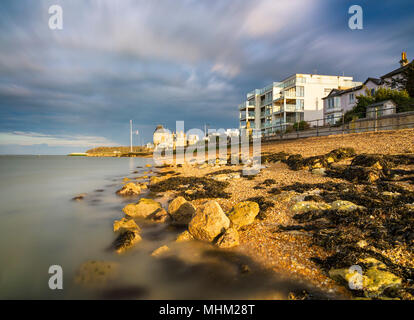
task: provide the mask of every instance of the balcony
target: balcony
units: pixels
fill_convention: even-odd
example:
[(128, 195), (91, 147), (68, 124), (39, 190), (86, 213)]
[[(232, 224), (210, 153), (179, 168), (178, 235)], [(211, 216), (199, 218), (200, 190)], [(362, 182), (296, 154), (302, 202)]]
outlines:
[(255, 116), (255, 112), (249, 112), (246, 114), (241, 114), (240, 116), (240, 120), (254, 120)]
[(250, 103), (251, 102), (247, 101), (243, 103), (238, 106), (239, 110), (245, 110), (246, 108), (250, 109), (254, 109), (255, 107), (255, 105)]
[(286, 104), (286, 106), (285, 110), (283, 105), (281, 106), (277, 106), (273, 107), (273, 113), (276, 114), (284, 112), (284, 109), (286, 112), (302, 112), (304, 111), (304, 107), (303, 106), (299, 106), (295, 104)]

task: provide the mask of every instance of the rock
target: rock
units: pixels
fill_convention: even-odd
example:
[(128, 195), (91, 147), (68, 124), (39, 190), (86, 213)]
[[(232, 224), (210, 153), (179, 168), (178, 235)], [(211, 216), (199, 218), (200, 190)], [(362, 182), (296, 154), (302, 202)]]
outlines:
[(121, 218), (123, 219), (114, 221), (113, 228), (114, 232), (129, 230), (137, 230), (139, 233), (140, 229), (140, 228), (133, 219)]
[(155, 176), (151, 176), (150, 179), (150, 185), (153, 185), (158, 183), (162, 181), (163, 180), (159, 177)]
[(236, 173), (230, 173), (229, 176), (230, 179), (241, 179), (241, 177), (240, 173), (234, 172)]
[(86, 195), (86, 193), (82, 193), (84, 194), (80, 194), (76, 196), (73, 198), (71, 199), (74, 201), (79, 201), (83, 200)]
[(196, 209), (191, 203), (186, 201), (182, 196), (176, 198), (169, 204), (168, 211), (172, 218), (176, 224), (187, 225), (195, 214), (196, 213)]
[(187, 231), (185, 231), (178, 235), (177, 240), (176, 238), (176, 242), (182, 242), (189, 241), (194, 239), (190, 232), (186, 230)]
[(338, 200), (331, 203), (331, 209), (334, 210), (342, 211), (351, 212), (364, 207), (360, 206), (357, 205), (349, 201), (339, 200)]
[(234, 228), (230, 228), (226, 230), (224, 234), (219, 237), (216, 243), (217, 246), (221, 248), (230, 248), (235, 247), (239, 245), (239, 236), (238, 231)]
[(291, 155), (287, 158), (286, 163), (292, 171), (293, 170), (297, 171), (304, 168), (304, 161), (303, 157), (299, 154), (294, 154), (296, 155)]
[(305, 213), (310, 211), (321, 210), (327, 210), (331, 209), (331, 205), (324, 203), (320, 203), (312, 201), (301, 201), (294, 204), (291, 208), (291, 210), (296, 213)]
[(167, 212), (164, 208), (160, 208), (147, 218), (155, 222), (160, 223), (164, 223), (168, 221), (170, 217), (169, 216)]
[(414, 203), (412, 204), (405, 204), (405, 207), (409, 210), (407, 211), (414, 212)]
[(212, 200), (207, 202), (203, 205), (198, 208), (195, 215), (191, 220), (189, 224), (189, 231), (194, 238), (199, 240), (211, 242), (220, 234), (224, 231), (230, 226), (230, 222), (229, 218), (225, 215), (222, 209), (216, 201)]
[(332, 162), (337, 162), (348, 158), (354, 157), (356, 153), (354, 148), (347, 147), (349, 148), (340, 148), (333, 150), (326, 155), (326, 159), (328, 163), (331, 163), (331, 161), (328, 159), (331, 158), (335, 161)]
[(170, 250), (171, 249), (167, 246), (166, 245), (162, 246), (155, 250), (151, 253), (151, 256), (156, 257), (160, 256), (161, 255), (162, 255)]
[(295, 191), (284, 191), (277, 195), (275, 195), (272, 199), (279, 202), (289, 202), (295, 197), (298, 195)]
[(324, 168), (316, 168), (312, 170), (312, 174), (321, 176), (325, 176), (326, 174), (326, 169)]
[(220, 174), (213, 176), (213, 179), (217, 181), (225, 181), (229, 179), (229, 178), (227, 174)]
[(114, 240), (113, 245), (114, 248), (117, 253), (120, 254), (124, 252), (132, 247), (137, 243), (141, 241), (142, 239), (137, 230), (127, 230), (123, 232)]
[(243, 176), (254, 176), (260, 173), (260, 171), (261, 167), (243, 167)]
[(330, 164), (335, 162), (335, 159), (333, 157), (329, 156), (326, 158), (326, 161)]
[(384, 156), (383, 155), (375, 154), (363, 154), (356, 156), (352, 161), (351, 166), (361, 166), (369, 168), (371, 168), (379, 170), (383, 170), (384, 168), (388, 168), (388, 164)]
[(153, 214), (158, 210), (161, 209), (161, 204), (151, 199), (142, 198), (135, 204), (129, 204), (124, 207), (123, 210), (124, 213), (129, 216), (135, 218), (139, 217), (140, 218), (146, 218)]
[(141, 188), (139, 185), (135, 185), (137, 184), (131, 182), (124, 185), (121, 189), (116, 192), (118, 195), (125, 196), (139, 195), (141, 192)]
[(139, 188), (140, 186), (141, 190), (147, 190), (148, 188), (147, 184), (143, 183), (139, 183)]
[(357, 242), (357, 246), (360, 248), (364, 248), (368, 246), (368, 245), (367, 241), (363, 240), (361, 240)]
[(391, 192), (386, 191), (382, 192), (382, 195), (387, 197), (390, 198), (394, 198), (400, 196), (401, 194), (397, 192)]
[(374, 168), (368, 168), (360, 166), (350, 166), (345, 169), (343, 173), (343, 177), (347, 180), (356, 183), (373, 183), (380, 179), (383, 175), (382, 171)]
[(105, 285), (109, 281), (114, 280), (118, 274), (119, 264), (114, 262), (106, 261), (96, 261), (92, 260), (84, 263), (79, 267), (75, 275), (75, 283), (88, 286), (100, 286)]
[[(379, 261), (373, 258), (368, 258), (364, 259), (360, 259), (358, 263), (363, 264), (366, 268), (366, 270), (362, 272), (362, 279), (359, 275), (359, 285), (361, 286), (365, 296), (372, 298), (379, 297), (387, 289), (394, 288), (398, 288), (401, 286), (402, 282), (401, 278), (386, 270), (386, 265)], [(329, 272), (330, 277), (340, 282), (345, 283), (355, 280), (356, 272), (345, 268), (343, 269), (331, 269)]]
[(253, 223), (260, 210), (259, 206), (256, 202), (248, 201), (244, 201), (246, 202), (241, 202), (234, 206), (232, 210), (228, 215), (233, 225), (238, 229), (246, 225)]

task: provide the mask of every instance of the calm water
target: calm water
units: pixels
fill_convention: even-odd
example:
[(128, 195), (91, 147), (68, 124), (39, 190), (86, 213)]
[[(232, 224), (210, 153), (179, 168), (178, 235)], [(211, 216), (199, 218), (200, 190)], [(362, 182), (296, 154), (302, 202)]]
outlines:
[[(161, 224), (148, 224), (143, 221), (137, 221), (142, 228), (143, 241), (126, 254), (119, 256), (108, 249), (115, 237), (112, 228), (113, 221), (123, 216), (121, 209), (127, 203), (137, 199), (123, 199), (115, 195), (115, 191), (122, 185), (122, 178), (139, 176), (132, 171), (146, 171), (145, 164), (152, 163), (152, 159), (128, 158), (97, 158), (54, 156), (0, 156), (0, 299), (45, 299), (100, 298), (153, 299), (246, 298), (259, 297), (270, 292), (282, 298), (291, 290), (304, 288), (302, 284), (283, 281), (252, 263), (247, 257), (215, 250), (211, 246), (198, 243), (177, 244), (173, 241), (180, 231)], [(73, 279), (77, 269), (84, 261), (99, 260), (117, 262), (120, 266), (116, 280), (103, 287), (91, 288), (76, 284)], [(50, 290), (48, 286), (48, 270), (51, 265), (59, 265), (63, 267), (64, 290)], [(164, 258), (152, 258), (149, 253), (164, 244), (170, 245), (172, 253)], [(70, 200), (79, 193), (86, 193), (85, 199), (79, 202)]]

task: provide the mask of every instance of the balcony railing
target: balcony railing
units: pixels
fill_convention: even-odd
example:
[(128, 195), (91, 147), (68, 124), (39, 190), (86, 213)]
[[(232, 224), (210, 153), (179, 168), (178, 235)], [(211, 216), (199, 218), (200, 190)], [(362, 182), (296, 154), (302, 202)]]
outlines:
[(249, 109), (255, 108), (255, 105), (253, 104), (248, 101), (247, 101), (243, 103), (238, 106), (239, 108), (239, 110), (244, 110), (242, 109), (251, 108)]
[(247, 114), (245, 113), (240, 115), (240, 119), (245, 120), (246, 118), (250, 119), (254, 119), (255, 117), (255, 112), (248, 112)]
[(299, 106), (294, 104), (286, 104), (286, 108), (285, 109), (283, 105), (281, 106), (279, 106), (273, 107), (273, 113), (275, 114), (279, 113), (284, 112), (284, 109), (287, 112), (299, 112), (304, 111), (304, 107), (303, 106)]

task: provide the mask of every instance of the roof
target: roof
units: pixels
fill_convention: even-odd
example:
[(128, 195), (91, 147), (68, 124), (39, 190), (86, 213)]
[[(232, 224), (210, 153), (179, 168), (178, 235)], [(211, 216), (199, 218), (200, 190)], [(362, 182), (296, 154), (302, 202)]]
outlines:
[(374, 78), (369, 77), (363, 84), (365, 85), (370, 81), (376, 84), (377, 85), (381, 85), (383, 84), (383, 80), (382, 79)]
[(381, 75), (381, 79), (393, 77), (392, 76), (402, 73), (410, 64), (413, 64), (414, 60), (405, 66), (403, 66), (392, 71), (382, 76)]
[(331, 97), (340, 96), (346, 93), (357, 91), (363, 88), (364, 86), (365, 85), (361, 85), (347, 89), (342, 89), (344, 90), (338, 89), (332, 89), (328, 96), (327, 96), (322, 99), (326, 99)]
[(388, 99), (388, 100), (381, 101), (367, 106), (366, 108), (373, 107), (375, 107), (383, 105), (389, 102), (393, 103), (395, 106), (396, 104), (392, 99)]

